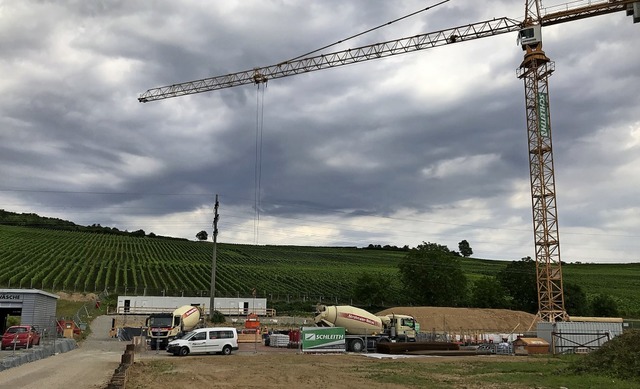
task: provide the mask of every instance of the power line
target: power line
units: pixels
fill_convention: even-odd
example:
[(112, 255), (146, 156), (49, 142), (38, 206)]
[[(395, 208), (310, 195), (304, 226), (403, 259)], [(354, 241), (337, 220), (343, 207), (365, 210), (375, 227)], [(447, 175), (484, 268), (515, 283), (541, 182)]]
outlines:
[(304, 54), (298, 56), (287, 61), (282, 62), (284, 63), (297, 60), (308, 56), (347, 41), (363, 35), (374, 31), (410, 17), (434, 8), (443, 4), (451, 0), (445, 0), (438, 3), (420, 10), (414, 12), (399, 18), (395, 19), (383, 24), (369, 29), (333, 43), (322, 47)]

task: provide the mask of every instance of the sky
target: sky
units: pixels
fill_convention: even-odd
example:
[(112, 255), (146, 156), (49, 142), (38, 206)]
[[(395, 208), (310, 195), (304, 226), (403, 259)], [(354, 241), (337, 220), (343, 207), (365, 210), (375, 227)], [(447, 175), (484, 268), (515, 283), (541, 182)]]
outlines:
[[(264, 86), (249, 85), (142, 104), (136, 98), (147, 89), (277, 64), (433, 5), (436, 1), (331, 0), (119, 1), (0, 1), (0, 209), (66, 219), (81, 225), (94, 224), (195, 240), (198, 231), (207, 230), (211, 241), (214, 198), (219, 195), (218, 243), (365, 247), (371, 244), (414, 247), (424, 242), (440, 243), (456, 251), (461, 240), (468, 240), (475, 257), (505, 261), (535, 255), (529, 177), (523, 82), (515, 75), (523, 57), (514, 32), (397, 56), (272, 80)], [(640, 263), (640, 25), (621, 12), (543, 28), (544, 51), (556, 63), (549, 88), (561, 258), (564, 262)], [(504, 16), (523, 20), (524, 1), (452, 1), (327, 49), (325, 53), (478, 22)], [(552, 10), (562, 9), (561, 0), (542, 3)]]

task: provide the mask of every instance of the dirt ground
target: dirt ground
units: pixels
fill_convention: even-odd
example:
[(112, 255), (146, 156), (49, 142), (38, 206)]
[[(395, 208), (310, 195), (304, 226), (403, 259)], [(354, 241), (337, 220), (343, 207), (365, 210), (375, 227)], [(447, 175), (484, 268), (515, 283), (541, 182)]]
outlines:
[[(119, 364), (127, 343), (109, 337), (109, 330), (111, 326), (111, 316), (99, 316), (91, 322), (92, 334), (74, 350), (24, 364), (0, 372), (0, 388), (42, 389), (47, 388), (76, 388), (99, 389), (105, 388)], [(36, 346), (33, 350), (40, 346)]]
[(497, 361), (506, 360), (510, 357), (497, 356), (435, 357), (431, 356), (399, 357), (393, 359), (387, 355), (382, 359), (362, 354), (301, 354), (296, 350), (241, 344), (240, 350), (229, 356), (215, 355), (176, 357), (168, 354), (146, 355), (137, 355), (137, 360), (128, 373), (127, 389), (138, 389), (168, 387), (175, 389), (182, 388), (314, 388), (384, 388), (447, 387), (483, 388), (500, 387), (485, 383), (463, 382), (453, 382), (458, 379), (464, 380), (464, 374), (459, 377), (446, 377), (443, 383), (431, 382), (428, 376), (405, 378), (418, 370), (422, 372), (430, 365), (432, 369), (439, 370), (438, 364), (454, 365), (461, 369), (475, 361)]
[[(165, 352), (146, 352), (136, 355), (137, 361), (129, 372), (128, 389), (156, 388), (160, 386), (175, 388), (293, 388), (352, 388), (357, 387), (378, 388), (437, 387), (491, 388), (500, 386), (485, 382), (475, 382), (463, 374), (453, 375), (424, 373), (428, 365), (438, 372), (440, 363), (447, 365), (446, 369), (463, 371), (475, 362), (510, 360), (514, 357), (495, 356), (453, 356), (441, 357), (429, 356), (395, 357), (370, 354), (304, 354), (295, 349), (283, 349), (242, 342), (238, 351), (228, 357), (217, 355), (175, 357)], [(395, 313), (412, 315), (418, 319), (422, 331), (448, 332), (452, 334), (475, 334), (523, 332), (533, 323), (535, 316), (527, 313), (496, 309), (445, 308), (437, 307), (396, 307), (375, 314)]]
[(60, 299), (72, 301), (93, 301), (97, 299), (97, 295), (94, 293), (68, 293), (61, 291), (55, 293), (59, 296), (60, 296)]
[[(444, 357), (413, 357), (409, 359), (380, 359), (365, 355), (343, 354), (316, 355), (303, 354), (294, 349), (267, 347), (250, 343), (240, 343), (240, 349), (230, 356), (214, 355), (175, 357), (163, 351), (145, 351), (135, 354), (135, 364), (129, 371), (128, 389), (168, 387), (175, 389), (199, 387), (204, 388), (352, 388), (358, 386), (378, 388), (430, 387), (424, 380), (406, 384), (406, 375), (412, 375), (410, 371), (422, 371), (429, 365), (446, 362), (447, 366), (460, 365), (462, 370), (470, 361), (505, 358), (496, 356)], [(120, 360), (126, 344), (108, 336), (112, 317), (100, 316), (91, 323), (92, 334), (77, 349), (0, 372), (0, 387), (31, 389), (75, 387), (101, 389), (105, 388)], [(468, 333), (473, 330), (506, 333), (518, 326), (517, 332), (524, 331), (533, 320), (533, 315), (503, 310), (481, 310), (454, 308), (393, 308), (392, 312), (410, 314), (416, 316), (424, 331), (453, 331), (459, 328)], [(453, 381), (452, 385), (439, 385), (435, 387), (456, 387), (477, 388), (489, 386), (472, 382), (457, 383)], [(397, 371), (409, 371), (398, 376)], [(84, 300), (94, 296), (82, 296)]]

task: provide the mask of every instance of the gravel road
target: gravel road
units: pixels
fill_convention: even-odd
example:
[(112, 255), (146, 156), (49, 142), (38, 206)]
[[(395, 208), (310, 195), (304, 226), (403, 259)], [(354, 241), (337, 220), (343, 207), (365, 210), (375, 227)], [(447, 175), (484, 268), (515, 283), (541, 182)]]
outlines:
[(32, 362), (0, 372), (0, 388), (42, 389), (47, 388), (82, 388), (97, 389), (106, 387), (114, 371), (119, 365), (126, 343), (119, 341), (108, 336), (111, 325), (111, 316), (99, 316), (90, 323), (92, 332), (86, 340), (80, 344), (79, 348), (44, 359)]

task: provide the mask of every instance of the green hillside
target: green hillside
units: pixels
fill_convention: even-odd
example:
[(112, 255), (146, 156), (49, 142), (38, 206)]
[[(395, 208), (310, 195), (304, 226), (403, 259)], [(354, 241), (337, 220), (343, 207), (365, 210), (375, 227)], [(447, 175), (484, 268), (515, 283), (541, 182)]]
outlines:
[[(106, 289), (112, 293), (138, 295), (208, 295), (209, 291), (213, 247), (212, 243), (125, 234), (121, 235), (5, 225), (0, 225), (0, 288), (35, 288), (52, 291), (83, 292), (99, 292)], [(218, 244), (217, 259), (216, 295), (220, 297), (250, 296), (254, 287), (258, 296), (274, 300), (325, 301), (335, 303), (354, 303), (354, 282), (364, 273), (393, 275), (393, 284), (389, 286), (390, 296), (400, 292), (397, 264), (406, 254), (402, 251), (351, 248)], [(603, 293), (614, 296), (622, 313), (629, 317), (640, 317), (640, 264), (614, 265), (574, 264), (563, 266), (565, 281), (579, 284), (589, 296)], [(461, 262), (465, 273), (471, 282), (483, 275), (494, 275), (506, 266), (508, 262), (463, 258)], [(388, 306), (398, 301), (385, 301)]]

